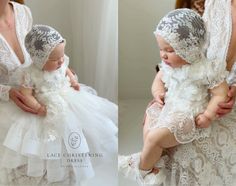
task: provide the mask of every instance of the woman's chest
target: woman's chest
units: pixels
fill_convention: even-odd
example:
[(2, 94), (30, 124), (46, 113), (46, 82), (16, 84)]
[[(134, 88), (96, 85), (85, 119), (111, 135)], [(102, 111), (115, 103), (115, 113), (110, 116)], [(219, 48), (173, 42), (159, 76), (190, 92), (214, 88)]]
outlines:
[(24, 55), (20, 45), (20, 42), (17, 37), (16, 33), (14, 29), (12, 29), (8, 31), (4, 31), (0, 33), (7, 43), (5, 44), (5, 48), (8, 47), (10, 52), (11, 50), (9, 49), (12, 49), (12, 53), (16, 53), (15, 54), (21, 64), (25, 63), (24, 62)]

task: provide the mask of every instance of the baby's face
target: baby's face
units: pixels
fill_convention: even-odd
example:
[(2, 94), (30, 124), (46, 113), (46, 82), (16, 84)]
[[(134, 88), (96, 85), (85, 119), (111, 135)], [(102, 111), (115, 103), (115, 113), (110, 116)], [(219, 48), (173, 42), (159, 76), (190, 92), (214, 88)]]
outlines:
[(166, 64), (172, 67), (173, 68), (177, 68), (190, 63), (188, 63), (176, 54), (174, 50), (161, 36), (157, 35), (156, 39), (160, 49), (160, 56), (162, 61)]
[(47, 61), (45, 65), (43, 66), (43, 70), (51, 72), (52, 71), (59, 69), (64, 62), (64, 51), (65, 45), (64, 43), (60, 43), (60, 44), (56, 46), (54, 50), (53, 50), (49, 56)]

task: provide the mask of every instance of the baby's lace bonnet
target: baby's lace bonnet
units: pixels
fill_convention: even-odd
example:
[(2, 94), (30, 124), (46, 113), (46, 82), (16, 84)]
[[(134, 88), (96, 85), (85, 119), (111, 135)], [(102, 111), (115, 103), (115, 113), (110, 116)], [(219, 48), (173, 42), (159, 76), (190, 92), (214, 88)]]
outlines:
[(34, 25), (29, 33), (26, 35), (25, 40), (25, 45), (27, 50), (30, 55), (34, 65), (40, 69), (42, 69), (48, 59), (49, 55), (58, 44), (65, 42), (65, 40), (60, 34), (60, 33), (53, 28), (49, 26), (45, 25)]
[(175, 53), (187, 62), (192, 63), (199, 60), (203, 55), (203, 47), (205, 43), (206, 33), (206, 29), (203, 20), (199, 14), (194, 11), (189, 9), (184, 8), (182, 9), (177, 9), (170, 12), (165, 16), (161, 20), (157, 26), (155, 33), (154, 31), (155, 36), (159, 35), (167, 42), (172, 46), (175, 51)]

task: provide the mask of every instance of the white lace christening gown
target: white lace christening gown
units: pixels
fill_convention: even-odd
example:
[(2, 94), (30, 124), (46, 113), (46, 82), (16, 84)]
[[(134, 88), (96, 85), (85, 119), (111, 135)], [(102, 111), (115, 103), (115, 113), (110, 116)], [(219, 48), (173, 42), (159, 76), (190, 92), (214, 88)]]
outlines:
[(5, 108), (0, 117), (3, 123), (9, 123), (10, 127), (3, 143), (6, 148), (3, 155), (2, 164), (3, 167), (11, 169), (19, 167), (23, 165), (27, 165), (27, 176), (34, 177), (38, 177), (43, 176), (47, 171), (47, 178), (48, 182), (56, 182), (64, 180), (67, 175), (73, 174), (75, 179), (80, 181), (94, 176), (93, 166), (109, 161), (109, 156), (117, 152), (117, 106), (105, 99), (92, 94), (84, 90), (77, 91), (70, 87), (69, 79), (65, 75), (66, 70), (68, 63), (65, 62), (62, 67), (52, 72), (43, 71), (38, 69), (33, 65), (25, 69), (24, 82), (24, 86), (33, 88), (38, 101), (46, 106), (47, 110), (47, 115), (43, 117), (24, 112), (20, 109), (12, 102), (7, 102), (0, 104)]
[(208, 89), (211, 89), (218, 85), (224, 81), (227, 74), (227, 72), (220, 72), (217, 74), (213, 71), (213, 67), (211, 62), (204, 59), (202, 60), (190, 65), (185, 65), (179, 68), (172, 68), (163, 62), (162, 61), (161, 68), (163, 75), (162, 80), (164, 83), (167, 90), (164, 101), (165, 103), (164, 107), (161, 110), (156, 103), (153, 104), (147, 108), (146, 112), (149, 119), (149, 125), (150, 129), (157, 127), (160, 128), (168, 128), (174, 135), (177, 141), (182, 144), (188, 143), (194, 140), (199, 138), (208, 137), (210, 133), (210, 127), (206, 129), (202, 129), (196, 128), (195, 122), (195, 118), (198, 114), (203, 112), (206, 108), (209, 101), (209, 96)]

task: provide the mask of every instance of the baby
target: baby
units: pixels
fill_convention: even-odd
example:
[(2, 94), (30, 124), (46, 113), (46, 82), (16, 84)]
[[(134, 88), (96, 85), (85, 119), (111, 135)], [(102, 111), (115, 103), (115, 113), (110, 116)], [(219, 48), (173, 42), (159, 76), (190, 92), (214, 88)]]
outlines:
[[(92, 94), (86, 91), (80, 90), (80, 84), (76, 81), (72, 72), (68, 69), (69, 59), (64, 53), (66, 41), (56, 30), (51, 27), (43, 25), (35, 25), (30, 32), (26, 35), (25, 42), (26, 47), (32, 59), (32, 65), (25, 69), (21, 89), (27, 100), (26, 104), (30, 107), (38, 110), (38, 116), (24, 112), (14, 106), (11, 102), (5, 104), (5, 109), (12, 113), (12, 117), (6, 118), (4, 122), (8, 122), (11, 126), (4, 141), (5, 151), (3, 159), (3, 167), (13, 169), (22, 167), (26, 170), (25, 175), (33, 177), (42, 177), (46, 172), (48, 183), (57, 182), (63, 180), (66, 176), (73, 175), (77, 183), (94, 175), (94, 165), (101, 164), (108, 160), (109, 155), (116, 153), (117, 137), (116, 138), (117, 128), (117, 106), (105, 99)], [(94, 153), (101, 155), (95, 158), (89, 158)]]
[(157, 74), (153, 83), (152, 90), (153, 95), (156, 101), (147, 108), (146, 113), (147, 114), (144, 129), (144, 144), (142, 152), (128, 156), (123, 156), (119, 157), (119, 169), (127, 177), (136, 180), (141, 185), (146, 184), (155, 185), (161, 183), (163, 177), (161, 170), (156, 176), (152, 170), (158, 170), (157, 167), (164, 149), (191, 142), (194, 140), (202, 139), (209, 136), (211, 123), (216, 117), (216, 111), (219, 103), (227, 100), (228, 86), (225, 80), (227, 73), (224, 65), (217, 69), (213, 66), (216, 61), (210, 61), (204, 57), (204, 43), (206, 36), (206, 31), (203, 20), (198, 14), (191, 10), (187, 9), (177, 9), (167, 14), (159, 23), (154, 33), (160, 49), (160, 56), (162, 60), (160, 70)]

